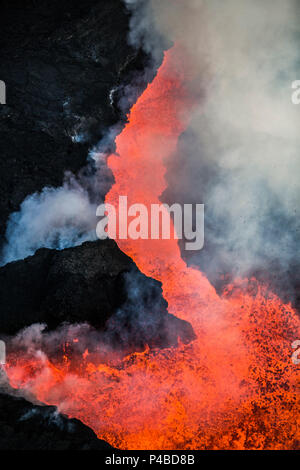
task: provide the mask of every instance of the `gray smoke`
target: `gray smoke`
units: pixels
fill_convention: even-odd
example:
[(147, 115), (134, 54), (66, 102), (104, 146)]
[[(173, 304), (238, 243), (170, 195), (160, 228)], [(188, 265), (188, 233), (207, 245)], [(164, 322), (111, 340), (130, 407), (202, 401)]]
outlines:
[[(91, 149), (88, 155), (86, 166), (76, 177), (69, 172), (65, 173), (65, 181), (62, 187), (57, 188), (49, 187), (44, 188), (40, 193), (34, 193), (25, 199), (17, 212), (11, 214), (7, 224), (6, 235), (6, 242), (2, 248), (0, 259), (0, 266), (16, 260), (23, 259), (33, 254), (40, 248), (62, 249), (79, 245), (87, 241), (97, 240), (96, 229), (98, 221), (96, 214), (97, 207), (104, 202), (105, 196), (113, 183), (113, 176), (106, 163), (108, 154), (113, 152), (115, 139), (125, 125), (125, 117), (145, 87), (153, 78), (156, 69), (163, 59), (162, 52), (157, 43), (155, 48), (157, 52), (155, 61), (151, 61), (149, 55), (149, 63), (142, 72), (134, 72), (122, 83), (117, 87), (112, 89), (109, 97), (111, 105), (118, 107), (119, 117), (119, 122), (109, 128), (97, 146)], [(88, 133), (79, 132), (75, 127), (71, 136), (73, 141), (89, 140)]]
[[(179, 142), (178, 151), (169, 163), (167, 177), (169, 188), (162, 197), (165, 202), (204, 203), (206, 207), (205, 232), (205, 247), (201, 252), (194, 254), (182, 252), (189, 262), (197, 263), (213, 278), (223, 271), (231, 271), (239, 275), (244, 275), (273, 261), (286, 269), (297, 256), (300, 224), (299, 219), (300, 184), (299, 176), (300, 109), (291, 102), (291, 83), (300, 77), (300, 28), (299, 24), (300, 2), (296, 0), (223, 0), (124, 0), (132, 15), (130, 38), (131, 43), (152, 53), (154, 60), (161, 55), (161, 48), (174, 41), (183, 44), (192, 60), (198, 80), (192, 91), (203, 97), (192, 117), (191, 125)], [(46, 188), (41, 194), (31, 196), (24, 201), (19, 212), (12, 215), (8, 225), (7, 236), (8, 242), (4, 251), (4, 262), (28, 256), (40, 247), (62, 248), (93, 239), (95, 235), (95, 198), (91, 197), (91, 184), (73, 181), (56, 190)], [(107, 178), (104, 187), (100, 191), (103, 195), (108, 187)]]
[[(205, 231), (205, 249), (196, 254), (183, 253), (190, 262), (199, 264), (212, 278), (227, 270), (232, 271), (237, 275), (245, 275), (272, 262), (286, 269), (297, 256), (299, 240), (300, 164), (299, 154), (300, 134), (300, 108), (291, 103), (291, 83), (300, 77), (300, 28), (299, 24), (300, 2), (296, 0), (225, 0), (221, 2), (217, 0), (149, 0), (147, 9), (148, 14), (152, 13), (157, 28), (170, 40), (184, 45), (198, 77), (198, 92), (204, 97), (193, 115), (190, 127), (180, 139), (177, 153), (169, 163), (167, 178), (170, 187), (163, 196), (165, 202), (205, 203), (206, 208)], [(151, 36), (151, 21), (146, 21), (138, 1), (127, 0), (128, 7), (133, 10), (135, 17), (136, 33), (131, 35), (132, 40), (141, 41), (149, 48), (153, 47)]]
[(106, 155), (96, 151), (91, 151), (89, 157), (90, 163), (84, 171), (78, 177), (66, 172), (64, 185), (58, 188), (46, 187), (41, 192), (30, 195), (22, 203), (19, 211), (11, 214), (7, 226), (6, 237), (7, 241), (2, 250), (1, 265), (33, 255), (37, 249), (42, 248), (62, 249), (79, 245), (86, 241), (92, 241), (97, 239), (96, 230), (97, 221), (96, 208), (104, 199), (105, 195), (111, 184), (112, 178), (106, 164)]
[(70, 358), (81, 360), (87, 354), (90, 360), (95, 354), (98, 359), (105, 360), (110, 357), (122, 357), (130, 352), (145, 349), (146, 345), (150, 347), (168, 347), (176, 345), (179, 337), (182, 342), (188, 342), (195, 337), (193, 330), (187, 322), (175, 318), (167, 313), (167, 302), (163, 299), (160, 284), (149, 277), (146, 281), (144, 276), (135, 268), (123, 273), (119, 293), (123, 298), (122, 304), (108, 319), (104, 329), (98, 329), (86, 323), (63, 323), (54, 330), (49, 330), (46, 323), (37, 323), (25, 328), (13, 337), (5, 337), (8, 353), (8, 363), (15, 358), (32, 358), (47, 366), (48, 359), (53, 360), (61, 358), (66, 354)]
[(74, 179), (70, 183), (66, 183), (60, 188), (44, 188), (41, 194), (34, 194), (26, 198), (24, 202), (21, 204), (20, 211), (12, 214), (9, 220), (7, 228), (7, 234), (8, 242), (5, 246), (3, 252), (3, 258), (2, 262), (5, 264), (14, 260), (22, 259), (35, 253), (35, 251), (41, 247), (62, 249), (67, 247), (79, 245), (85, 241), (96, 239), (95, 226), (95, 219), (96, 207), (90, 202), (89, 197), (85, 189), (80, 186)]

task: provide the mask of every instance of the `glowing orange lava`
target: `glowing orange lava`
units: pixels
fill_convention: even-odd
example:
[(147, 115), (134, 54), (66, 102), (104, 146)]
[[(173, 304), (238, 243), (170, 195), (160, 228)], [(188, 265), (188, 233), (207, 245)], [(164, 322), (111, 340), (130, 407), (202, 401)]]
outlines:
[[(220, 299), (206, 277), (199, 270), (187, 267), (182, 259), (176, 240), (118, 240), (119, 247), (132, 258), (142, 272), (162, 282), (164, 296), (169, 306), (169, 312), (191, 323), (197, 336), (191, 344), (163, 350), (146, 351), (130, 355), (123, 360), (104, 362), (85, 353), (79, 367), (63, 361), (55, 366), (43, 355), (34, 353), (30, 357), (12, 358), (7, 370), (12, 386), (27, 389), (43, 402), (58, 405), (62, 412), (80, 419), (95, 430), (98, 435), (116, 447), (127, 449), (288, 449), (299, 447), (299, 404), (297, 392), (297, 366), (291, 362), (291, 343), (300, 337), (300, 322), (295, 312), (254, 280), (235, 282)], [(128, 195), (128, 203), (160, 203), (159, 198), (165, 188), (165, 161), (175, 151), (178, 138), (187, 127), (193, 104), (187, 85), (190, 79), (180, 51), (174, 48), (168, 52), (155, 80), (148, 87), (131, 111), (128, 124), (116, 140), (116, 155), (111, 155), (108, 163), (114, 174), (115, 183), (105, 200), (117, 207), (119, 195)]]

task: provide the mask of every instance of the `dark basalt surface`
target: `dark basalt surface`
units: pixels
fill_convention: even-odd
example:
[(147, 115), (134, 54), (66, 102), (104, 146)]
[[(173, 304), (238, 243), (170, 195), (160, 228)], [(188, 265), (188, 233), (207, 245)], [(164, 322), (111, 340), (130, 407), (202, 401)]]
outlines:
[(56, 407), (34, 405), (22, 398), (9, 395), (0, 392), (0, 451), (7, 450), (108, 450), (113, 448), (104, 441), (98, 439), (96, 435), (92, 430), (76, 419), (69, 419), (57, 411)]
[(0, 333), (11, 335), (35, 323), (46, 323), (50, 331), (65, 323), (88, 323), (96, 329), (104, 332), (108, 341), (127, 347), (140, 348), (147, 344), (151, 346), (168, 346), (176, 344), (179, 336), (184, 343), (194, 338), (193, 330), (187, 322), (178, 319), (167, 312), (167, 304), (163, 297), (160, 283), (143, 275), (129, 257), (120, 251), (116, 243), (111, 240), (84, 243), (79, 247), (66, 249), (62, 251), (39, 249), (35, 255), (24, 260), (11, 263), (0, 269), (0, 303), (1, 307), (0, 324)]
[[(62, 184), (65, 172), (70, 171), (76, 175), (86, 164), (89, 149), (103, 138), (111, 126), (124, 123), (127, 110), (155, 73), (155, 68), (145, 53), (130, 46), (127, 39), (130, 18), (122, 0), (0, 0), (0, 80), (5, 81), (7, 90), (7, 104), (0, 107), (0, 245), (3, 244), (7, 221), (10, 214), (18, 209), (27, 196), (48, 186), (58, 187)], [(85, 243), (82, 247), (62, 251), (40, 250), (32, 257), (1, 268), (0, 319), (0, 335), (12, 334), (36, 322), (46, 323), (49, 331), (66, 322), (89, 322), (94, 331), (122, 346), (142, 347), (146, 344), (163, 345), (175, 343), (179, 335), (185, 342), (193, 337), (192, 327), (168, 314), (159, 283), (145, 277), (138, 271), (133, 262), (118, 249), (114, 242)], [(22, 398), (13, 397), (0, 392), (0, 449), (108, 449), (108, 444), (98, 440), (92, 431), (76, 420), (70, 420), (56, 413), (55, 408), (35, 406)], [(122, 100), (122, 110), (117, 102), (127, 84), (133, 84), (130, 96)]]
[[(92, 145), (98, 143), (110, 127), (124, 119), (126, 107), (122, 110), (110, 99), (110, 90), (137, 78), (148, 62), (146, 54), (128, 45), (129, 16), (122, 0), (38, 0), (6, 0), (0, 2), (0, 79), (6, 82), (8, 104), (0, 106), (0, 243), (3, 239), (9, 215), (18, 209), (25, 197), (48, 186), (61, 186), (66, 170), (76, 173), (86, 164), (88, 152)], [(145, 84), (141, 78), (139, 83), (141, 91)], [(82, 141), (76, 141), (79, 135)]]

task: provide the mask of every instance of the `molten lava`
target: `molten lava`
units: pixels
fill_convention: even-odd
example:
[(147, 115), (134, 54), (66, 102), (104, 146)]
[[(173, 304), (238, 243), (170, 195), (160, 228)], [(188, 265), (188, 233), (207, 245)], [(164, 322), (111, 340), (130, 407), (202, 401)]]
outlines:
[[(134, 260), (141, 271), (162, 283), (164, 296), (169, 306), (169, 312), (191, 323), (197, 336), (193, 343), (162, 350), (146, 350), (120, 359), (102, 360), (85, 352), (79, 364), (72, 363), (72, 358), (51, 363), (45, 355), (34, 350), (27, 353), (23, 358), (11, 356), (7, 370), (12, 386), (29, 390), (42, 402), (58, 405), (60, 411), (81, 420), (95, 430), (98, 436), (115, 446), (124, 449), (289, 449), (299, 447), (299, 405), (297, 391), (297, 366), (291, 362), (291, 343), (300, 336), (300, 322), (295, 312), (253, 279), (248, 281), (238, 281), (227, 289), (222, 298), (217, 295), (213, 287), (199, 270), (187, 267), (181, 256), (176, 240), (117, 240), (119, 247)], [(115, 182), (105, 201), (117, 206), (119, 195), (128, 195), (128, 204), (142, 203), (147, 206), (157, 203), (166, 186), (165, 177), (165, 161), (175, 152), (178, 139), (188, 125), (194, 103), (188, 86), (192, 78), (188, 73), (188, 65), (183, 63), (181, 52), (175, 47), (166, 54), (164, 62), (155, 78), (132, 109), (126, 126), (116, 140), (116, 154), (110, 156), (108, 163), (114, 174)]]

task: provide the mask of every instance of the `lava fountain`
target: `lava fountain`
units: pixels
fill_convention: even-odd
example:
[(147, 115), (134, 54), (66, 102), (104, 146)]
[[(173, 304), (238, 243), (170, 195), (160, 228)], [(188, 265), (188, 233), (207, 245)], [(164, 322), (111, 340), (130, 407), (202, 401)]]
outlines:
[[(187, 266), (183, 260), (176, 240), (129, 240), (117, 239), (118, 246), (134, 260), (141, 271), (161, 282), (170, 313), (191, 323), (197, 337), (192, 343), (162, 350), (148, 350), (132, 354), (124, 358), (105, 360), (95, 356), (89, 357), (88, 350), (75, 364), (72, 358), (53, 363), (40, 351), (33, 349), (23, 357), (9, 356), (7, 371), (12, 386), (28, 390), (43, 403), (58, 405), (60, 411), (81, 420), (95, 430), (98, 436), (121, 449), (295, 449), (299, 444), (299, 404), (297, 392), (297, 366), (291, 362), (291, 343), (300, 336), (300, 321), (294, 310), (253, 279), (235, 281), (220, 298), (205, 276), (198, 270)], [(118, 207), (119, 195), (127, 195), (129, 204), (142, 203), (146, 206), (159, 203), (159, 199), (166, 186), (165, 177), (165, 162), (175, 152), (178, 139), (188, 125), (193, 108), (193, 98), (189, 91), (193, 78), (183, 54), (177, 46), (166, 53), (164, 61), (156, 77), (133, 107), (124, 130), (116, 139), (116, 154), (109, 156), (108, 164), (114, 174), (115, 182), (105, 201)]]

